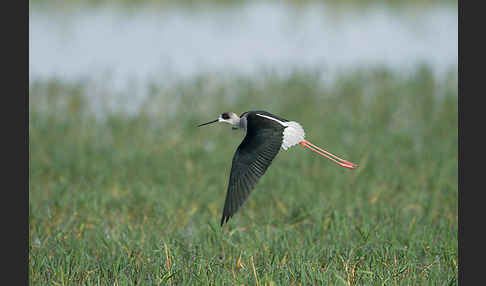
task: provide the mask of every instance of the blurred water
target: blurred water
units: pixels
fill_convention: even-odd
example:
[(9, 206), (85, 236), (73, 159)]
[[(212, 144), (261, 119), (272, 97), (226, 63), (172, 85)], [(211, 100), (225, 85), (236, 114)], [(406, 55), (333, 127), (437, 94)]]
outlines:
[(29, 80), (56, 77), (67, 80), (76, 80), (84, 78), (106, 80), (116, 88), (123, 88), (130, 79), (143, 83), (147, 81), (165, 81), (180, 77), (187, 78), (204, 72), (237, 73), (252, 74), (264, 68), (284, 73), (294, 68), (301, 69), (309, 68), (329, 71), (328, 75), (351, 68), (382, 65), (402, 71), (410, 70), (420, 63), (427, 63), (439, 75), (458, 65), (458, 36), (457, 7), (450, 5), (430, 6), (426, 9), (410, 7), (391, 8), (387, 6), (369, 6), (365, 9), (336, 9), (332, 6), (316, 3), (297, 7), (276, 3), (250, 3), (240, 6), (221, 6), (192, 9), (178, 8), (155, 9), (150, 7), (134, 10), (109, 7), (63, 10), (29, 9)]

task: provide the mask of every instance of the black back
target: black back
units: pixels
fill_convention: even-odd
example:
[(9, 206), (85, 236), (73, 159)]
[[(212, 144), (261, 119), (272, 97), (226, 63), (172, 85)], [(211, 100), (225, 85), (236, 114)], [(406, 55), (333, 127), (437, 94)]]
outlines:
[(284, 122), (289, 121), (264, 111), (250, 111), (242, 114), (242, 116), (247, 114), (247, 134), (235, 152), (232, 162), (232, 167), (221, 221), (221, 225), (232, 217), (247, 198), (261, 177), (270, 165), (272, 161), (278, 153), (281, 147), (283, 139), (283, 131), (284, 127), (277, 122), (257, 115), (257, 113), (273, 117)]

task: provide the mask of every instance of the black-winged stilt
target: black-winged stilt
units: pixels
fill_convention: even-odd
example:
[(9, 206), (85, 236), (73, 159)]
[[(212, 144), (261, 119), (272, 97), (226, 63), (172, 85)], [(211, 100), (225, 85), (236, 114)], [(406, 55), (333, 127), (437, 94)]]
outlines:
[(295, 145), (298, 144), (319, 154), (329, 159), (343, 167), (352, 169), (358, 166), (342, 159), (316, 146), (310, 142), (304, 139), (305, 135), (304, 131), (301, 125), (294, 121), (289, 121), (280, 117), (265, 111), (257, 110), (259, 111), (248, 111), (243, 113), (239, 116), (233, 112), (226, 112), (221, 114), (218, 119), (202, 124), (198, 125), (198, 127), (217, 122), (222, 122), (229, 123), (233, 129), (242, 129), (246, 130), (246, 135), (234, 154), (227, 192), (221, 221), (221, 225), (228, 221), (236, 212), (246, 199), (279, 151), (282, 149), (286, 150)]

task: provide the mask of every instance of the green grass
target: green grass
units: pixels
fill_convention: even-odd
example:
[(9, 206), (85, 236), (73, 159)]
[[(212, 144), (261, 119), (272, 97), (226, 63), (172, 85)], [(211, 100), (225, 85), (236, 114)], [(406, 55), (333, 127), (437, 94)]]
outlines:
[[(71, 84), (55, 81), (30, 83), (29, 281), (33, 285), (257, 285), (290, 285), (457, 285), (458, 127), (457, 76), (438, 81), (426, 67), (409, 76), (399, 75), (386, 70), (359, 71), (341, 76), (329, 84), (320, 83), (316, 72), (296, 72), (284, 78), (266, 73), (256, 77), (207, 75), (170, 86), (154, 83), (139, 112), (129, 113), (112, 109), (100, 103), (93, 107), (91, 98), (109, 95), (109, 89), (94, 96), (88, 81)], [(281, 152), (244, 205), (223, 229), (219, 225), (233, 153), (245, 134), (225, 126), (194, 127), (218, 116), (223, 111), (242, 112), (254, 109), (264, 109), (303, 124), (308, 140), (361, 166), (354, 171), (342, 168), (299, 146)], [(93, 113), (92, 107), (105, 111)]]

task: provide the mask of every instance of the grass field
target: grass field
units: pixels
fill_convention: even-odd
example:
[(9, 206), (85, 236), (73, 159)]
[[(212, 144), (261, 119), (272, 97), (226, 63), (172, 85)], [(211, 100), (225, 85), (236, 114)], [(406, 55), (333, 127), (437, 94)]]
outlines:
[[(331, 83), (321, 83), (316, 72), (297, 72), (285, 77), (269, 73), (256, 77), (235, 76), (219, 77), (208, 75), (169, 87), (155, 83), (150, 89), (150, 95), (137, 112), (128, 113), (110, 108), (100, 100), (93, 106), (94, 98), (109, 95), (109, 90), (93, 95), (86, 82), (68, 83), (53, 81), (31, 83), (29, 99), (30, 182), (29, 197), (29, 282), (33, 285), (457, 285), (458, 179), (458, 131), (457, 76), (438, 81), (427, 68), (420, 68), (412, 75), (404, 76), (383, 69), (363, 70), (339, 76)], [(263, 109), (302, 124), (310, 141), (360, 166), (355, 170), (345, 169), (299, 146), (281, 152), (238, 213), (222, 229), (219, 225), (233, 154), (245, 133), (231, 130), (228, 126), (211, 126), (196, 128), (197, 124), (214, 119), (223, 111), (241, 112), (253, 109)]]

